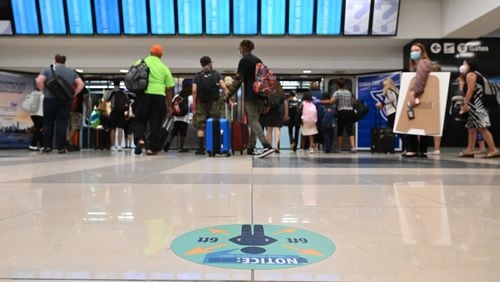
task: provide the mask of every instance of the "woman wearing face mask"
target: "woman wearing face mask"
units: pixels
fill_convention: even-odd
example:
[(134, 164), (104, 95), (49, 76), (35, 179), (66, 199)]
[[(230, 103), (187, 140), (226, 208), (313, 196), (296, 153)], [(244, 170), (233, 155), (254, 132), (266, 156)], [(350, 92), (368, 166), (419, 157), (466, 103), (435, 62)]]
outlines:
[(475, 61), (471, 59), (465, 59), (459, 69), (459, 72), (465, 76), (465, 80), (464, 91), (465, 95), (464, 100), (464, 104), (461, 109), (461, 112), (470, 112), (465, 126), (468, 130), (468, 143), (467, 148), (463, 150), (459, 153), (459, 157), (474, 157), (474, 149), (476, 141), (476, 136), (478, 130), (483, 137), (488, 147), (488, 151), (485, 158), (495, 158), (500, 156), (496, 147), (492, 136), (487, 127), (491, 126), (491, 124), (488, 112), (483, 103), (483, 91), (484, 83), (483, 79), (476, 74), (477, 70), (477, 65)]
[[(418, 106), (420, 103), (419, 97), (423, 94), (429, 75), (432, 70), (432, 63), (428, 55), (424, 46), (420, 43), (414, 43), (411, 48), (410, 58), (410, 71), (416, 72), (416, 75), (413, 84), (411, 85), (408, 99), (408, 105), (410, 108)], [(407, 135), (406, 139), (407, 143), (407, 152), (403, 154), (403, 157), (415, 157), (417, 156), (426, 157), (427, 151), (427, 145), (429, 142), (429, 137), (425, 136)]]

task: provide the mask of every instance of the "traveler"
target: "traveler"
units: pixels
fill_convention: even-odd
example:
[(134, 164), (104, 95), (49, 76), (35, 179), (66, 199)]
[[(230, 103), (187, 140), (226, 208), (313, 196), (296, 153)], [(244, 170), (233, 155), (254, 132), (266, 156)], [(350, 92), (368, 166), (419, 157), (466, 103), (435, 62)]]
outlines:
[[(409, 108), (417, 107), (420, 103), (420, 97), (423, 93), (430, 73), (432, 70), (432, 63), (426, 51), (425, 46), (420, 43), (414, 43), (411, 48), (410, 61), (410, 71), (416, 72), (415, 80), (414, 81), (410, 88), (408, 100), (408, 104)], [(427, 157), (427, 147), (430, 142), (430, 137), (413, 135), (406, 135), (407, 151), (401, 156), (410, 158), (418, 156), (423, 157)]]
[(301, 116), (302, 124), (302, 132), (303, 136), (308, 136), (309, 140), (309, 153), (313, 155), (315, 146), (314, 138), (318, 133), (317, 125), (316, 123), (318, 118), (317, 113), (317, 109), (313, 102), (313, 98), (310, 92), (303, 95), (302, 104), (302, 112)]
[[(205, 132), (206, 120), (209, 118), (219, 118), (223, 116), (224, 112), (224, 103), (228, 94), (228, 90), (220, 73), (213, 69), (211, 58), (207, 56), (203, 56), (200, 60), (202, 70), (196, 74), (193, 81), (192, 88), (194, 116), (194, 125), (197, 130), (198, 144), (198, 148), (195, 154), (198, 155), (204, 155), (205, 153), (204, 145), (205, 139)], [(220, 89), (223, 89), (223, 98), (220, 94)]]
[[(262, 158), (274, 153), (274, 150), (267, 140), (262, 128), (259, 122), (259, 118), (263, 111), (265, 102), (265, 99), (257, 95), (253, 90), (253, 84), (255, 81), (255, 73), (257, 63), (263, 63), (260, 59), (252, 54), (255, 47), (253, 42), (249, 40), (242, 40), (239, 46), (239, 51), (242, 57), (239, 62), (236, 76), (234, 77), (234, 81), (230, 88), (230, 97), (234, 96), (239, 87), (243, 84), (243, 91), (245, 112), (246, 112), (250, 129), (249, 144), (248, 142), (247, 154), (253, 155), (257, 158)], [(259, 153), (255, 149), (256, 143), (257, 137), (264, 147)]]
[(488, 150), (484, 158), (495, 158), (500, 156), (493, 139), (492, 135), (488, 129), (491, 125), (489, 114), (483, 102), (485, 94), (483, 92), (485, 81), (478, 74), (478, 69), (477, 62), (473, 59), (465, 59), (459, 69), (460, 73), (465, 75), (465, 79), (464, 92), (465, 92), (464, 103), (460, 112), (468, 112), (469, 114), (465, 126), (468, 131), (468, 141), (467, 148), (463, 150), (459, 153), (459, 157), (474, 157), (474, 149), (476, 141), (476, 135), (479, 130), (488, 147)]
[(337, 151), (341, 153), (341, 148), (342, 144), (344, 131), (346, 131), (349, 138), (350, 148), (351, 154), (356, 152), (353, 127), (355, 120), (355, 115), (353, 107), (353, 103), (355, 102), (355, 98), (349, 90), (345, 89), (345, 81), (342, 77), (336, 80), (336, 89), (337, 89), (329, 100), (321, 100), (321, 104), (336, 104), (337, 108)]
[[(161, 124), (167, 113), (167, 103), (169, 115), (172, 111), (170, 104), (172, 97), (172, 89), (175, 85), (173, 77), (169, 69), (161, 60), (163, 53), (163, 49), (160, 45), (156, 44), (150, 48), (150, 56), (143, 59), (149, 68), (149, 73), (147, 89), (142, 93), (136, 93), (136, 107), (135, 118), (132, 124), (134, 134), (135, 154), (140, 155), (144, 146), (146, 146), (146, 155), (156, 155), (160, 149), (159, 139), (159, 135)], [(146, 141), (145, 133), (147, 129), (149, 133)], [(138, 60), (135, 64), (138, 65), (142, 60)]]
[[(130, 101), (127, 95), (124, 91), (120, 89), (120, 81), (116, 80), (114, 82), (114, 87), (106, 98), (106, 102), (111, 102), (110, 123), (110, 142), (112, 150), (117, 151), (122, 151), (121, 143), (124, 135), (125, 121), (128, 115), (129, 105)], [(117, 127), (118, 129), (118, 141), (115, 146), (116, 132)]]
[(276, 153), (279, 153), (279, 145), (281, 134), (281, 129), (288, 118), (288, 104), (285, 96), (284, 95), (277, 104), (271, 107), (267, 106), (268, 110), (260, 116), (260, 122), (266, 130), (266, 135), (268, 143), (273, 145)]
[(55, 130), (57, 153), (66, 153), (65, 149), (67, 128), (72, 99), (64, 100), (60, 99), (58, 93), (54, 93), (45, 86), (45, 82), (53, 78), (53, 72), (64, 80), (68, 84), (74, 86), (74, 93), (80, 93), (84, 87), (84, 83), (77, 73), (73, 70), (66, 67), (66, 56), (64, 55), (57, 54), (53, 65), (43, 70), (38, 76), (36, 80), (37, 86), (44, 94), (43, 106), (44, 120), (44, 148), (43, 152), (48, 153), (52, 151), (53, 135)]
[(179, 107), (185, 109), (179, 109), (179, 115), (175, 109), (173, 119), (174, 120), (173, 129), (168, 133), (167, 141), (164, 147), (164, 151), (168, 152), (169, 149), (174, 138), (179, 134), (180, 138), (180, 146), (179, 153), (186, 153), (190, 151), (184, 148), (185, 139), (187, 135), (188, 125), (190, 118), (191, 114), (188, 109), (191, 108), (193, 103), (192, 89), (193, 81), (192, 79), (184, 79), (182, 83), (182, 88), (180, 92), (173, 97), (172, 102), (176, 108), (174, 101), (179, 100)]
[(398, 98), (398, 94), (399, 92), (397, 88), (396, 88), (392, 79), (388, 78), (383, 81), (383, 102), (377, 102), (375, 106), (379, 109), (383, 109), (387, 118), (388, 123), (388, 127), (392, 129), (394, 127)]
[[(43, 125), (44, 121), (43, 116), (43, 101), (44, 97), (43, 93), (40, 93), (40, 97), (38, 100), (38, 108), (36, 112), (31, 114), (31, 120), (33, 121), (32, 134), (31, 145), (29, 146), (29, 150), (32, 151), (36, 151), (43, 150)], [(38, 91), (38, 88), (37, 90), (34, 91)]]
[(288, 128), (290, 147), (295, 153), (297, 149), (299, 139), (300, 129), (300, 115), (299, 108), (300, 102), (297, 98), (295, 91), (291, 91), (289, 97), (287, 101), (288, 107)]
[(83, 104), (85, 107), (87, 117), (90, 117), (91, 109), (88, 102), (88, 98), (89, 92), (87, 88), (82, 88), (84, 89), (73, 97), (71, 108), (69, 124), (69, 130), (67, 146), (67, 151), (80, 151), (80, 147), (77, 138), (80, 131), (83, 125)]

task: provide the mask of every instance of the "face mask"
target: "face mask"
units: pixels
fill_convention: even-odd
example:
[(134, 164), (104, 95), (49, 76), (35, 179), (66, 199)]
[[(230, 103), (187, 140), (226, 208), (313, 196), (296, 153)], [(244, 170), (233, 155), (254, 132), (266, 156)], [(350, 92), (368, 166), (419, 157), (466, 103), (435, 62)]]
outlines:
[(411, 59), (414, 60), (419, 60), (421, 56), (420, 51), (412, 51), (410, 55)]
[(462, 74), (466, 74), (468, 71), (468, 67), (464, 65), (461, 65), (459, 68), (459, 72)]

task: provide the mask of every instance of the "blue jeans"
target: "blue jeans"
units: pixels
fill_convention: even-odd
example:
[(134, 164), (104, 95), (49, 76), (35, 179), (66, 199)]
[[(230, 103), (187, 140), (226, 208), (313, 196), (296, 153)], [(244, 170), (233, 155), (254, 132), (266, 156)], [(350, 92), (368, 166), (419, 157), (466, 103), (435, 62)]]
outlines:
[(54, 129), (55, 127), (56, 142), (56, 146), (59, 151), (65, 148), (66, 142), (67, 130), (69, 115), (71, 108), (71, 100), (67, 101), (62, 101), (56, 98), (45, 98), (43, 102), (44, 122), (44, 146), (47, 148), (52, 148), (53, 140)]
[(334, 128), (332, 127), (330, 128), (321, 128), (321, 130), (323, 134), (324, 142), (324, 146), (323, 148), (325, 152), (332, 152), (333, 141), (334, 133)]

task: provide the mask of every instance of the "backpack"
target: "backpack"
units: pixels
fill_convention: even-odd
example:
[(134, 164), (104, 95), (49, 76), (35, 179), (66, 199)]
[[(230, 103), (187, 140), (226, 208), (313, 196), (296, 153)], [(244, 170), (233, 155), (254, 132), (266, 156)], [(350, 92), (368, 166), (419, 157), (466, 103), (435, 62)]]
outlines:
[(119, 90), (120, 91), (115, 91), (111, 92), (110, 97), (112, 100), (112, 107), (113, 105), (112, 111), (123, 112), (127, 111), (128, 109), (129, 100), (128, 97), (123, 91)]
[(128, 72), (125, 76), (124, 80), (126, 87), (129, 91), (135, 92), (142, 93), (147, 89), (149, 77), (149, 68), (144, 59), (142, 59), (139, 64), (133, 65), (129, 68)]
[(317, 119), (317, 112), (316, 107), (312, 102), (306, 101), (303, 104), (302, 114), (301, 118), (303, 123), (316, 123)]
[(30, 94), (26, 95), (24, 100), (21, 105), (21, 108), (28, 113), (33, 114), (37, 112), (39, 108), (40, 101), (42, 93), (39, 91), (32, 91)]
[(199, 101), (203, 103), (207, 103), (218, 100), (219, 96), (219, 92), (218, 77), (216, 71), (202, 71), (198, 73), (197, 88), (198, 86), (197, 96)]
[(55, 73), (53, 64), (50, 67), (52, 75), (52, 77), (51, 77), (45, 81), (45, 85), (50, 91), (53, 94), (59, 99), (63, 101), (66, 101), (73, 98), (74, 92), (72, 87), (73, 86), (60, 76)]
[(255, 80), (252, 86), (253, 90), (258, 96), (262, 96), (266, 98), (274, 91), (275, 87), (278, 83), (272, 71), (267, 66), (260, 62), (256, 64), (255, 73)]
[(93, 128), (97, 128), (100, 124), (101, 120), (100, 122), (101, 113), (100, 110), (99, 110), (95, 108), (91, 113), (90, 118), (90, 123)]
[(189, 111), (188, 100), (187, 98), (180, 96), (182, 95), (176, 94), (178, 95), (175, 95), (172, 101), (173, 103), (173, 115), (176, 116), (183, 116), (187, 115)]

